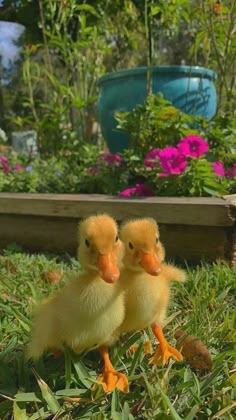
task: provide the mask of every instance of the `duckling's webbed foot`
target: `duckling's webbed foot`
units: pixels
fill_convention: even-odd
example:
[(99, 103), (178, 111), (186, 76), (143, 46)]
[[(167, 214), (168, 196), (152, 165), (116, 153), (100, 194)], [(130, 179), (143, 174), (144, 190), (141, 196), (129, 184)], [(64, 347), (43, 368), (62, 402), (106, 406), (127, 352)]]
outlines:
[(99, 381), (102, 385), (105, 392), (111, 392), (116, 388), (125, 393), (129, 392), (129, 386), (127, 377), (123, 374), (115, 370), (115, 369), (111, 363), (108, 352), (107, 347), (100, 347), (99, 350), (102, 357), (104, 361), (104, 366), (102, 374), (98, 377), (98, 383)]
[(153, 357), (150, 359), (149, 364), (155, 364), (159, 366), (163, 366), (164, 365), (168, 362), (169, 358), (173, 358), (178, 361), (182, 361), (183, 357), (180, 352), (170, 345), (169, 344), (163, 335), (162, 328), (159, 326), (152, 325), (152, 331), (159, 341), (159, 345)]
[(116, 388), (125, 393), (129, 392), (129, 387), (127, 377), (123, 374), (119, 372), (114, 369), (110, 369), (104, 368), (103, 372), (98, 378), (98, 383), (99, 381), (102, 385), (105, 392), (111, 392)]

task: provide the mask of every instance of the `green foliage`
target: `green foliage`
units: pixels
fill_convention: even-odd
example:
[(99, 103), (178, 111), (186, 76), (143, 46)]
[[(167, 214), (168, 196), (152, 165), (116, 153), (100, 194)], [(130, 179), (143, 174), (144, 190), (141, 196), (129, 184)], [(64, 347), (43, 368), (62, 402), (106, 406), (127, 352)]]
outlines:
[[(8, 164), (0, 163), (0, 191), (17, 192), (66, 193), (95, 193), (116, 195), (125, 190), (122, 196), (139, 195), (174, 196), (219, 196), (236, 193), (236, 157), (235, 139), (236, 127), (235, 120), (227, 115), (221, 115), (209, 122), (199, 117), (188, 116), (175, 108), (160, 95), (150, 95), (144, 105), (139, 105), (131, 112), (117, 115), (119, 129), (128, 132), (131, 137), (130, 147), (120, 155), (105, 152), (103, 147), (84, 143), (78, 140), (75, 136), (71, 136), (70, 147), (66, 147), (67, 142), (56, 155), (33, 160), (26, 157), (20, 157), (12, 152), (8, 154)], [(196, 157), (185, 156), (186, 166), (176, 172), (172, 171), (164, 171), (160, 161), (154, 157), (154, 166), (146, 163), (146, 156), (159, 150), (165, 151), (170, 146), (176, 150), (181, 139), (194, 135), (210, 149)], [(219, 174), (215, 172), (214, 165), (221, 165), (225, 172)], [(5, 158), (0, 155), (0, 161)]]
[[(39, 2), (41, 25), (43, 36), (43, 44), (25, 46), (25, 58), (23, 66), (23, 79), (27, 87), (28, 94), (23, 103), (25, 112), (28, 116), (27, 120), (19, 117), (15, 122), (21, 126), (30, 126), (36, 129), (39, 139), (39, 145), (42, 151), (53, 152), (62, 149), (63, 143), (70, 142), (64, 132), (75, 132), (83, 138), (87, 138), (89, 115), (93, 115), (93, 105), (96, 99), (96, 80), (104, 71), (103, 57), (110, 51), (105, 40), (103, 28), (99, 25), (100, 19), (94, 7), (90, 5), (80, 4), (74, 0), (65, 5), (61, 2), (43, 0)], [(92, 14), (94, 20), (92, 25), (89, 19)]]
[(160, 94), (155, 95), (149, 95), (143, 105), (137, 105), (131, 112), (119, 113), (116, 114), (117, 123), (117, 128), (128, 133), (131, 136), (130, 147), (136, 150), (141, 150), (141, 154), (146, 153), (152, 148), (162, 148), (167, 145), (175, 145), (179, 139), (189, 134), (193, 134), (199, 132), (193, 127), (198, 122), (198, 118), (185, 114), (176, 108)]
[(235, 109), (236, 89), (235, 75), (236, 57), (236, 41), (235, 32), (236, 10), (236, 0), (224, 0), (219, 2), (210, 0), (203, 0), (193, 5), (191, 12), (191, 24), (196, 34), (194, 43), (190, 49), (190, 53), (197, 64), (201, 64), (214, 69), (218, 75), (217, 88), (219, 99), (219, 108), (234, 113)]
[[(12, 152), (7, 154), (9, 172), (5, 173), (0, 166), (0, 191), (5, 192), (28, 192), (32, 193), (36, 192), (45, 193), (88, 193), (115, 194), (127, 186), (127, 174), (123, 163), (108, 164), (103, 157), (104, 153), (102, 148), (94, 145), (84, 145), (80, 143), (77, 146), (77, 151), (64, 150), (56, 157), (40, 158), (29, 161), (26, 157), (20, 157)], [(20, 169), (15, 169), (15, 164), (20, 164)]]
[[(212, 163), (220, 161), (227, 169), (236, 163), (235, 135), (236, 125), (235, 120), (231, 117), (223, 115), (217, 117), (210, 122), (207, 121), (201, 117), (196, 117), (187, 115), (177, 109), (168, 101), (159, 94), (148, 96), (146, 102), (142, 105), (137, 105), (135, 109), (130, 112), (117, 114), (118, 128), (128, 133), (131, 137), (130, 144), (130, 150), (127, 157), (130, 161), (128, 165), (130, 173), (130, 179), (137, 182), (147, 183), (155, 195), (168, 196), (201, 196), (208, 195), (217, 196), (235, 192), (235, 176), (231, 178), (220, 177), (215, 174), (212, 168)], [(189, 135), (195, 135), (208, 141), (209, 147), (209, 152), (205, 155), (196, 159), (188, 159), (188, 165), (186, 169), (178, 175), (174, 174), (167, 177), (156, 176), (162, 171), (160, 165), (152, 169), (144, 165), (144, 160), (147, 153), (154, 149), (164, 149), (168, 146), (177, 146), (179, 140)]]
[[(45, 297), (54, 293), (66, 282), (72, 273), (80, 269), (78, 262), (74, 259), (40, 255), (28, 255), (21, 252), (5, 251), (0, 260), (0, 340), (1, 344), (0, 363), (0, 418), (4, 420), (11, 417), (23, 419), (43, 419), (56, 417), (66, 419), (151, 419), (198, 419), (221, 418), (225, 420), (233, 420), (235, 405), (235, 296), (236, 273), (225, 264), (202, 265), (188, 270), (188, 281), (184, 284), (176, 284), (172, 292), (172, 301), (164, 330), (168, 341), (175, 345), (174, 333), (178, 328), (200, 338), (212, 354), (213, 368), (211, 372), (194, 370), (184, 361), (180, 363), (173, 363), (163, 368), (151, 367), (148, 363), (149, 357), (143, 354), (143, 344), (148, 339), (154, 340), (148, 330), (124, 336), (111, 350), (111, 358), (116, 368), (128, 375), (130, 386), (130, 394), (122, 394), (117, 390), (105, 396), (101, 389), (91, 390), (102, 367), (98, 353), (94, 351), (76, 356), (69, 351), (65, 358), (56, 359), (49, 354), (33, 366), (25, 361), (24, 353), (28, 341), (31, 324), (31, 315), (33, 306)], [(64, 274), (62, 284), (49, 283), (45, 281), (43, 273), (49, 270), (63, 270)], [(133, 343), (139, 347), (137, 353), (131, 353), (128, 349)], [(157, 344), (153, 342), (153, 350)]]
[[(13, 87), (18, 90), (18, 94), (14, 99), (14, 93), (4, 88), (5, 111), (3, 124), (7, 120), (9, 129), (29, 128), (37, 131), (39, 147), (42, 153), (54, 153), (62, 149), (65, 144), (69, 145), (72, 137), (67, 133), (75, 134), (85, 141), (94, 142), (94, 136), (92, 132), (92, 124), (96, 120), (95, 103), (97, 96), (96, 80), (107, 70), (112, 70), (120, 66), (126, 66), (128, 61), (132, 63), (130, 49), (138, 53), (132, 54), (134, 66), (143, 54), (140, 49), (140, 43), (143, 39), (144, 31), (141, 21), (137, 23), (138, 11), (130, 0), (117, 0), (110, 5), (110, 1), (97, 4), (92, 1), (83, 1), (71, 0), (59, 2), (55, 0), (39, 0), (38, 5), (39, 9), (37, 15), (41, 35), (35, 43), (29, 42), (24, 49), (24, 59), (22, 70), (20, 85)], [(26, 6), (25, 2), (18, 2), (19, 10), (23, 10)]]

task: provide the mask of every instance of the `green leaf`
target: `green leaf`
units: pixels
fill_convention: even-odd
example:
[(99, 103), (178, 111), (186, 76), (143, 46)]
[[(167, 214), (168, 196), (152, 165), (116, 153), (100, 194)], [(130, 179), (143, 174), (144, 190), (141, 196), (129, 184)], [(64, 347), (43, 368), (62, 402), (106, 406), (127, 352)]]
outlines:
[(14, 420), (29, 420), (29, 418), (26, 413), (26, 410), (25, 409), (21, 409), (15, 401), (14, 400), (13, 407), (13, 412)]
[(162, 10), (160, 6), (156, 5), (155, 6), (151, 6), (151, 15), (154, 16), (156, 15)]
[(194, 420), (196, 417), (197, 412), (198, 414), (200, 407), (199, 409), (199, 404), (198, 406), (197, 404), (193, 406), (185, 418), (185, 420)]
[(15, 401), (18, 402), (41, 402), (41, 400), (37, 397), (35, 393), (31, 392), (27, 393), (17, 393), (15, 396)]
[(79, 4), (81, 5), (77, 5), (75, 9), (78, 11), (85, 11), (90, 13), (93, 14), (93, 15), (98, 17), (99, 16), (95, 8), (88, 4)]
[(66, 388), (70, 388), (71, 382), (72, 381), (71, 376), (71, 359), (69, 350), (66, 347), (64, 352), (65, 356), (65, 386)]
[(133, 420), (134, 418), (130, 412), (130, 410), (129, 406), (127, 402), (125, 402), (123, 407), (122, 414), (122, 420)]
[(111, 405), (111, 417), (113, 414), (114, 413), (118, 412), (119, 408), (119, 391), (116, 389), (115, 388), (112, 394)]
[(183, 420), (183, 418), (179, 416), (174, 407), (169, 398), (161, 388), (159, 384), (158, 387), (161, 393), (162, 397), (165, 401), (167, 404), (169, 408), (171, 413), (174, 420)]
[(49, 408), (52, 412), (54, 414), (56, 414), (60, 408), (60, 405), (49, 386), (48, 387), (47, 383), (42, 380), (36, 372), (34, 372), (39, 386), (41, 390), (42, 396), (47, 403)]
[(117, 412), (113, 412), (112, 415), (111, 419), (114, 420), (122, 420), (122, 414), (121, 414)]
[(140, 362), (141, 355), (143, 351), (143, 343), (141, 342), (138, 347), (138, 348), (135, 352), (132, 362), (132, 363), (129, 370), (129, 376), (132, 376), (136, 368)]
[(88, 389), (91, 387), (91, 382), (86, 378), (90, 378), (91, 376), (83, 364), (83, 363), (78, 360), (77, 362), (75, 358), (75, 357), (72, 356), (72, 359), (73, 365), (75, 369), (79, 379), (84, 386)]

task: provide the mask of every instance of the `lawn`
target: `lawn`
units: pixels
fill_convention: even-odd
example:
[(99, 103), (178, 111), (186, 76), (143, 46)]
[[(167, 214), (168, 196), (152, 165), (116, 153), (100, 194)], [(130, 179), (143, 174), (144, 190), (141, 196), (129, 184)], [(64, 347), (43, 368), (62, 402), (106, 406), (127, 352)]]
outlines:
[[(148, 366), (149, 357), (143, 353), (143, 343), (151, 335), (149, 330), (124, 337), (111, 351), (112, 360), (117, 368), (128, 375), (130, 386), (130, 394), (123, 394), (116, 391), (111, 394), (105, 395), (100, 387), (94, 388), (94, 384), (101, 367), (99, 356), (96, 351), (76, 356), (67, 351), (65, 355), (58, 358), (48, 355), (34, 365), (24, 360), (24, 352), (29, 336), (31, 311), (34, 303), (57, 290), (73, 271), (80, 269), (77, 261), (66, 256), (62, 258), (48, 255), (28, 255), (11, 246), (0, 258), (0, 349), (0, 420), (15, 418), (16, 420), (35, 419), (123, 419), (187, 419), (234, 419), (236, 410), (236, 345), (235, 329), (236, 325), (235, 297), (236, 293), (236, 271), (221, 263), (188, 268), (188, 281), (184, 284), (172, 284), (172, 299), (165, 328), (166, 337), (174, 346), (175, 342), (174, 334), (177, 329), (181, 329), (200, 338), (210, 351), (212, 357), (213, 367), (211, 371), (193, 370), (185, 360), (179, 364), (171, 362), (167, 367), (161, 368)], [(65, 273), (60, 283), (48, 282), (46, 272), (56, 270)], [(138, 345), (138, 350), (134, 353), (129, 352), (129, 347), (134, 343)]]

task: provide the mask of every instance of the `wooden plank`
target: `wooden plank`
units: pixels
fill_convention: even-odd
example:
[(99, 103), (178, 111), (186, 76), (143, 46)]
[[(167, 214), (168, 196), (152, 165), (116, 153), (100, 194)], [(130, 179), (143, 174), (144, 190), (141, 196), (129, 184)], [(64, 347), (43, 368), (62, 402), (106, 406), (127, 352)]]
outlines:
[(14, 243), (21, 246), (28, 251), (48, 251), (54, 253), (68, 253), (72, 255), (76, 255), (77, 245), (77, 229), (78, 221), (75, 219), (70, 219), (62, 218), (58, 219), (46, 217), (18, 216), (11, 215), (0, 215), (0, 246), (3, 250), (8, 245)]
[(230, 210), (230, 205), (227, 200), (215, 198), (208, 198), (204, 197), (200, 198), (152, 197), (125, 199), (103, 195), (37, 194), (5, 193), (0, 193), (0, 214), (15, 214), (54, 217), (68, 217), (77, 219), (86, 217), (91, 214), (99, 212), (108, 212), (118, 220), (122, 220), (135, 217), (154, 217), (159, 223), (210, 226), (232, 226), (235, 222), (235, 218)]
[(165, 246), (167, 255), (170, 258), (176, 258), (181, 261), (185, 260), (198, 263), (204, 260), (211, 261), (221, 260), (225, 261), (227, 258), (228, 241), (226, 229), (219, 227), (192, 226), (170, 225), (160, 225), (160, 234), (161, 240)]
[[(34, 251), (43, 252), (47, 251), (55, 253), (68, 253), (75, 256), (78, 245), (77, 232), (78, 220), (74, 219), (26, 216), (2, 215), (0, 218), (0, 247), (3, 248), (12, 243), (16, 243), (28, 251)], [(185, 260), (197, 263), (204, 259), (210, 261), (214, 261), (218, 259), (225, 260), (226, 252), (229, 248), (228, 237), (226, 230), (220, 227), (190, 226), (166, 225), (160, 224), (161, 239), (165, 246), (167, 259), (176, 258), (183, 262)]]

